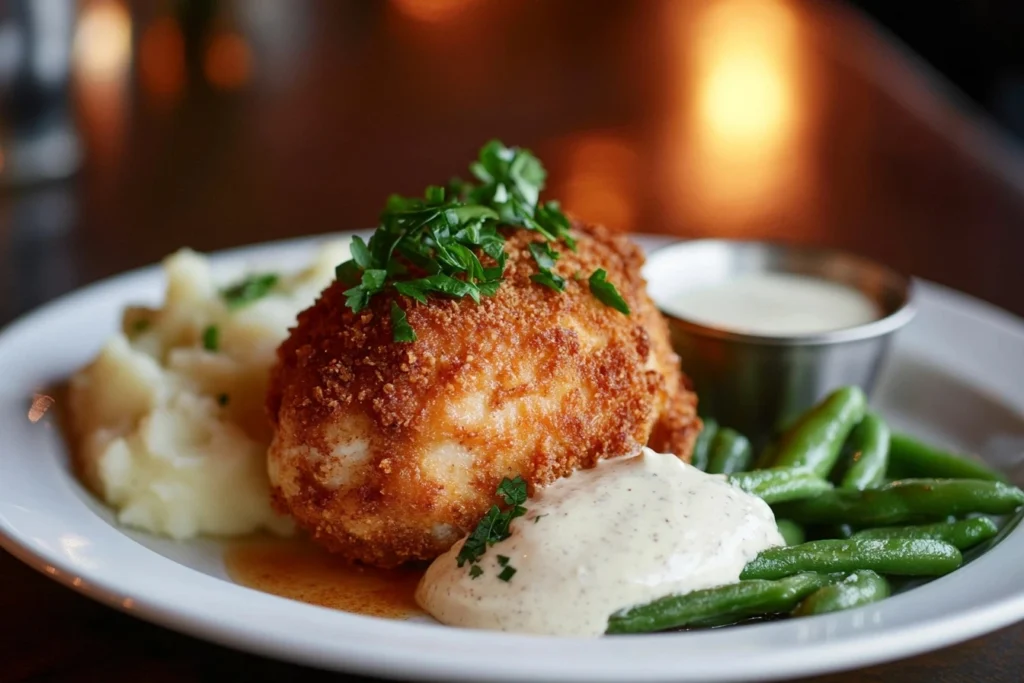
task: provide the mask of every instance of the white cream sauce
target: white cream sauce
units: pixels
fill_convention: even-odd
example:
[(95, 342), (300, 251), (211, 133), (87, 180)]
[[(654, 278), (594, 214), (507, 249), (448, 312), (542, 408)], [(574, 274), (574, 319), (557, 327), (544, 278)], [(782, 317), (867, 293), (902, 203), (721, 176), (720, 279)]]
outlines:
[(855, 288), (839, 283), (811, 276), (775, 273), (760, 273), (741, 277), (710, 286), (679, 290), (659, 303), (670, 313), (703, 324), (735, 331), (766, 335), (785, 335), (810, 334), (835, 330), (867, 323), (880, 318), (880, 309), (871, 299)]
[[(770, 509), (763, 501), (731, 485), (721, 476), (708, 475), (673, 456), (644, 449), (639, 455), (605, 460), (593, 469), (579, 471), (544, 488), (526, 503), (527, 514), (511, 522), (511, 537), (488, 548), (478, 563), (484, 573), (473, 579), (468, 563), (459, 569), (456, 560), (462, 541), (432, 563), (417, 590), (417, 602), (441, 623), (465, 627), (551, 635), (596, 636), (603, 634), (611, 613), (663, 597), (736, 582), (743, 567), (761, 550), (783, 544)], [(517, 571), (508, 582), (500, 580), (500, 555)]]

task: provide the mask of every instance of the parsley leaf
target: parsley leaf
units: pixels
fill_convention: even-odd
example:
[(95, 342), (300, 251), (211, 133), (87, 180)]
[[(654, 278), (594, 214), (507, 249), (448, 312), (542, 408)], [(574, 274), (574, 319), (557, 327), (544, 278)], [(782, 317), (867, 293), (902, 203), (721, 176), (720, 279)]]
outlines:
[(503, 207), (514, 207), (515, 212), (528, 210), (531, 217), (539, 195), (539, 191), (543, 188), (546, 178), (546, 172), (538, 160), (527, 150), (507, 147), (498, 140), (491, 140), (481, 150), (478, 161), (470, 166), (471, 173), (483, 184), (468, 191), (469, 200), (477, 203), (497, 205)]
[(424, 278), (395, 283), (395, 288), (401, 293), (411, 297), (422, 303), (426, 303), (426, 293), (431, 292), (449, 295), (458, 298), (469, 296), (479, 302), (480, 288), (476, 285), (441, 273)]
[(570, 235), (570, 222), (560, 208), (560, 204), (556, 201), (549, 201), (537, 208), (535, 219), (542, 228), (558, 239), (562, 239), (572, 251), (576, 251), (576, 241)]
[(602, 268), (596, 270), (589, 278), (588, 282), (591, 291), (597, 299), (606, 305), (626, 315), (630, 315), (630, 308), (626, 302), (612, 283), (606, 280), (607, 272)]
[(406, 314), (403, 310), (396, 302), (392, 301), (390, 315), (392, 327), (392, 334), (394, 342), (415, 342), (417, 337), (415, 332), (408, 323)]
[(497, 492), (505, 500), (506, 504), (514, 506), (524, 504), (527, 499), (527, 485), (524, 479), (518, 475), (512, 479), (504, 478), (498, 487)]
[(338, 265), (335, 269), (335, 276), (338, 281), (348, 286), (353, 286), (360, 282), (361, 276), (361, 272), (359, 267), (354, 260), (348, 260)]
[(208, 351), (215, 352), (218, 350), (219, 344), (219, 328), (215, 325), (209, 325), (202, 331), (202, 344), (204, 349)]
[(380, 269), (371, 269), (362, 272), (361, 283), (345, 291), (346, 298), (346, 304), (353, 312), (358, 313), (368, 305), (370, 297), (383, 289), (387, 274), (386, 270)]
[(266, 296), (277, 285), (279, 278), (278, 274), (267, 273), (250, 276), (221, 292), (223, 298), (229, 310), (236, 310), (254, 302)]
[(474, 281), (484, 279), (484, 269), (481, 262), (475, 253), (465, 246), (456, 242), (449, 247), (450, 252), (458, 258), (466, 274), (467, 281)]
[(505, 567), (509, 563), (510, 559), (508, 556), (500, 555), (496, 556), (497, 561), (500, 566)]
[(346, 306), (351, 309), (355, 314), (364, 309), (369, 303), (369, 294), (363, 289), (361, 285), (358, 285), (345, 291), (346, 301)]
[(375, 293), (383, 289), (387, 276), (387, 271), (383, 269), (368, 269), (363, 271), (361, 282), (362, 287), (371, 293)]
[(492, 281), (482, 282), (477, 284), (477, 287), (481, 294), (488, 296), (494, 296), (500, 286), (501, 282), (500, 280), (490, 280)]
[(512, 577), (518, 572), (514, 567), (510, 566), (505, 566), (498, 576), (499, 579), (505, 582), (509, 582)]
[(512, 479), (505, 478), (498, 487), (496, 492), (510, 508), (503, 510), (496, 505), (492, 505), (473, 531), (468, 535), (456, 558), (458, 567), (462, 567), (467, 562), (474, 565), (486, 551), (487, 547), (509, 537), (511, 521), (525, 514), (526, 508), (522, 505), (527, 499), (527, 485), (520, 475)]
[(539, 267), (543, 270), (548, 270), (555, 267), (555, 261), (559, 256), (558, 252), (553, 249), (548, 242), (531, 242), (528, 247), (531, 254)]
[(406, 281), (404, 282), (396, 282), (394, 286), (398, 292), (409, 297), (414, 299), (420, 303), (427, 303), (427, 298), (425, 293), (415, 281)]
[(494, 530), (499, 523), (499, 519), (502, 515), (501, 509), (494, 505), (488, 511), (465, 541), (456, 558), (458, 566), (462, 567), (466, 562), (475, 563), (485, 552), (489, 541), (493, 538), (500, 541), (499, 533)]
[(471, 579), (475, 579), (483, 574), (483, 570), (479, 564), (473, 564), (469, 570), (469, 574)]
[(530, 276), (531, 281), (544, 285), (558, 292), (564, 291), (565, 287), (565, 279), (558, 275), (550, 271), (542, 271)]
[(369, 248), (360, 236), (354, 236), (350, 248), (353, 260), (358, 267), (364, 269), (370, 269), (374, 268), (374, 260)]

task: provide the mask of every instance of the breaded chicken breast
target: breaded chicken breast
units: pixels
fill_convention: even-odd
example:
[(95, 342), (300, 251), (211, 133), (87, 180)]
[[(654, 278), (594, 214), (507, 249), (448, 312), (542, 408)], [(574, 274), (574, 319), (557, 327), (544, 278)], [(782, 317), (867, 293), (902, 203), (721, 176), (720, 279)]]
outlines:
[[(436, 557), (474, 527), (495, 500), (495, 490), (503, 477), (523, 476), (532, 489), (603, 459), (635, 452), (644, 445), (688, 459), (700, 423), (695, 413), (696, 401), (670, 347), (667, 325), (648, 298), (640, 271), (644, 256), (633, 243), (600, 227), (575, 224), (576, 252), (564, 250), (555, 270), (569, 281), (562, 294), (529, 280), (538, 271), (527, 244), (543, 239), (535, 232), (507, 227), (505, 280), (494, 296), (480, 300), (434, 298), (421, 305), (392, 291), (378, 296), (358, 314), (345, 306), (344, 285), (334, 282), (311, 308), (300, 314), (297, 326), (279, 350), (267, 401), (275, 433), (268, 457), (276, 507), (294, 517), (320, 543), (352, 560), (385, 567)], [(632, 311), (628, 317), (594, 298), (584, 275), (603, 267)], [(388, 311), (397, 296), (418, 339), (413, 343), (394, 343)]]

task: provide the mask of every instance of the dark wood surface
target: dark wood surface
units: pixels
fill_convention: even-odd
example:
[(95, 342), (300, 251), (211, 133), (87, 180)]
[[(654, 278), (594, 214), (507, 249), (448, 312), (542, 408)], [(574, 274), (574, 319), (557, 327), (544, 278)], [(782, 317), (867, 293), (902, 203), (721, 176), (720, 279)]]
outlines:
[[(417, 192), (426, 184), (461, 171), (480, 145), (491, 136), (534, 149), (550, 169), (549, 193), (578, 214), (628, 231), (770, 238), (842, 247), (975, 295), (1019, 314), (1024, 313), (1024, 167), (1016, 143), (1001, 135), (924, 67), (866, 20), (841, 6), (763, 0), (614, 2), (441, 0), (266, 3), (252, 16), (231, 5), (216, 6), (205, 31), (198, 30), (194, 8), (181, 35), (151, 2), (131, 8), (133, 59), (100, 75), (80, 68), (73, 95), (87, 158), (73, 180), (0, 193), (0, 323), (82, 284), (157, 260), (181, 245), (203, 250), (372, 225), (388, 191)], [(0, 680), (90, 681), (327, 680), (329, 675), (222, 649), (115, 613), (48, 581), (0, 552)], [(871, 681), (1017, 683), (1024, 658), (1024, 624), (955, 647), (872, 669), (814, 679), (820, 683)], [(226, 61), (202, 68), (209, 46), (218, 37)]]

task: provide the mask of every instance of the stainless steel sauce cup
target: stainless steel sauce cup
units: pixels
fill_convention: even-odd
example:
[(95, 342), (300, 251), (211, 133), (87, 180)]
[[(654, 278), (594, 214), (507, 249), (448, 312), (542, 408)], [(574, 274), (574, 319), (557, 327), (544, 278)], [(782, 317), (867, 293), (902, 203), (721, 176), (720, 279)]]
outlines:
[[(721, 424), (732, 427), (761, 442), (787, 422), (840, 385), (858, 385), (870, 393), (895, 332), (909, 322), (914, 315), (913, 280), (878, 263), (842, 252), (778, 243), (703, 239), (673, 243), (650, 254), (644, 270), (650, 295), (668, 320), (675, 349), (681, 358), (683, 370), (692, 378), (700, 401), (701, 413), (714, 416)], [(755, 273), (779, 273), (812, 276), (854, 287), (877, 304), (881, 317), (865, 324), (819, 333), (800, 335), (762, 335), (737, 332), (686, 319), (669, 311), (673, 294), (687, 288), (708, 286)]]

